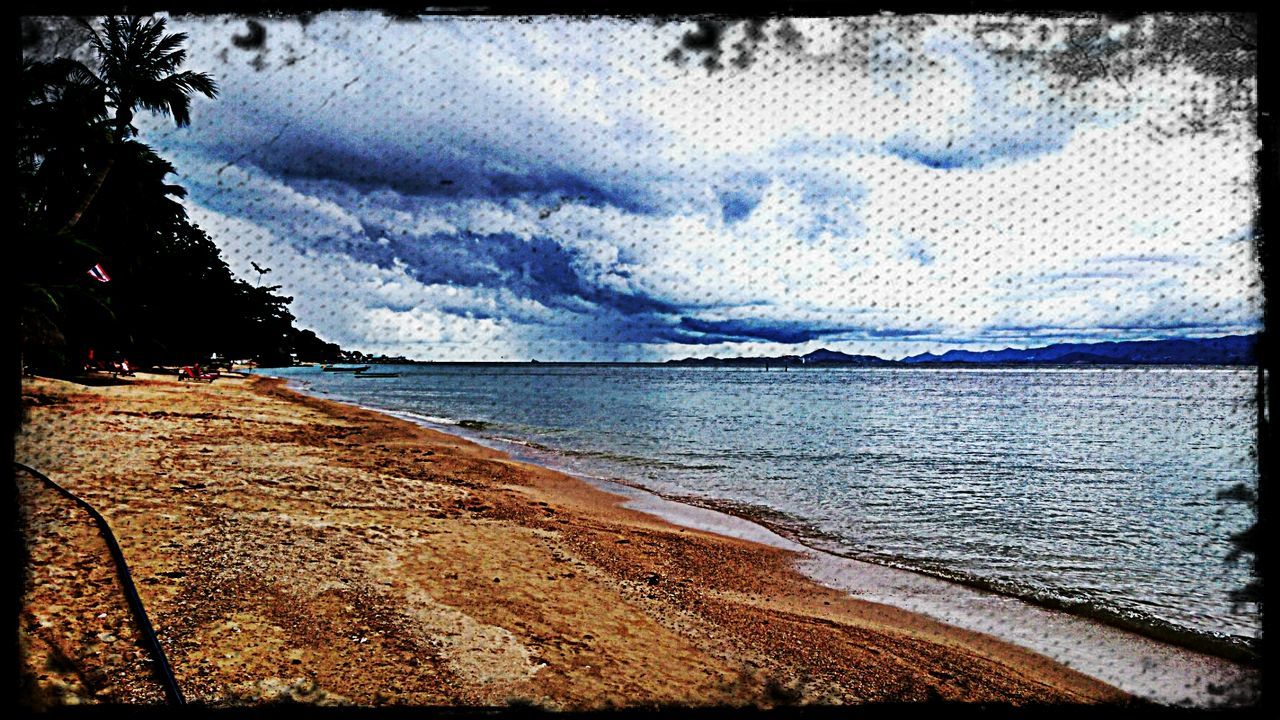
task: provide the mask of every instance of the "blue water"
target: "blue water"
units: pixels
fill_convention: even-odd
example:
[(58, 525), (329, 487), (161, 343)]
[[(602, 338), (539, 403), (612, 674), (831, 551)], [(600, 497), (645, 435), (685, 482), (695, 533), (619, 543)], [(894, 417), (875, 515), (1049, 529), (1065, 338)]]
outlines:
[(751, 515), (793, 538), (824, 550), (940, 575), (1149, 631), (1244, 645), (1259, 634), (1260, 619), (1255, 605), (1234, 606), (1229, 595), (1252, 578), (1248, 562), (1227, 563), (1231, 535), (1247, 528), (1255, 513), (1249, 504), (1218, 499), (1216, 494), (1239, 483), (1256, 489), (1254, 371), (1250, 368), (879, 369), (799, 368), (790, 370), (640, 366), (432, 364), (375, 368), (402, 372), (398, 379), (362, 379), (312, 368), (271, 370), (307, 392), (392, 411), (509, 449), (528, 459), (586, 476), (619, 480), (664, 494)]

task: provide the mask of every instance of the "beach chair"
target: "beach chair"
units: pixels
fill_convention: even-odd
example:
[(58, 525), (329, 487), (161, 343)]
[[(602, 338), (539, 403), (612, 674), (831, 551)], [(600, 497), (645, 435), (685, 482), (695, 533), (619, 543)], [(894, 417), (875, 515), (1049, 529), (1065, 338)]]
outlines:
[(212, 382), (218, 375), (202, 373), (198, 364), (194, 366), (183, 366), (178, 373), (178, 377), (180, 381), (186, 380)]

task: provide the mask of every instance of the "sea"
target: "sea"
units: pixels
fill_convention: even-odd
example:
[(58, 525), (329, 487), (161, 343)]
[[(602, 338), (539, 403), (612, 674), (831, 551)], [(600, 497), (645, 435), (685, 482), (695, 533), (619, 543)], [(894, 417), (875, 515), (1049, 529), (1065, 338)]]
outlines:
[(1165, 641), (1227, 657), (1247, 657), (1256, 647), (1260, 629), (1259, 607), (1234, 597), (1254, 578), (1249, 556), (1236, 556), (1232, 538), (1256, 519), (1248, 494), (1257, 488), (1255, 367), (793, 367), (695, 367), (666, 365), (429, 363), (373, 367), (400, 377), (366, 378), (308, 367), (265, 370), (303, 392), (385, 411), (504, 450), (519, 458), (596, 481), (640, 488), (672, 500), (750, 519), (789, 540), (836, 556), (909, 570), (1089, 618)]

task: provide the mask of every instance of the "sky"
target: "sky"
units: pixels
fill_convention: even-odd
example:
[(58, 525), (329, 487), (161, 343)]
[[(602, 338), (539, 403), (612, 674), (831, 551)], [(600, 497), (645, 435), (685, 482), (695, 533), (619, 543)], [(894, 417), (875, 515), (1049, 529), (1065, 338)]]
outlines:
[[(346, 348), (432, 360), (660, 360), (678, 357), (801, 354), (821, 347), (897, 358), (925, 351), (1037, 346), (1059, 341), (1215, 336), (1260, 330), (1260, 290), (1253, 242), (1255, 129), (1226, 113), (1209, 132), (1176, 132), (1188, 110), (1217, 102), (1211, 81), (1178, 59), (1140, 67), (1133, 77), (1063, 78), (1002, 48), (1028, 43), (1052, 50), (1068, 20), (1044, 21), (1045, 33), (986, 35), (975, 17), (794, 21), (800, 41), (763, 44), (751, 63), (709, 71), (692, 52), (679, 64), (670, 54), (694, 23), (612, 19), (431, 18), (405, 23), (374, 13), (325, 13), (309, 18), (259, 19), (265, 40), (253, 47), (244, 17), (169, 17), (170, 30), (189, 33), (187, 68), (212, 74), (222, 91), (215, 100), (195, 99), (189, 128), (139, 112), (140, 138), (176, 165), (189, 216), (215, 240), (234, 273), (292, 296), (297, 323)], [(1122, 42), (1145, 31), (1142, 18), (1113, 25), (1100, 42)], [(764, 25), (767, 38), (782, 37), (780, 20)], [(745, 37), (737, 26), (725, 38), (725, 48)]]

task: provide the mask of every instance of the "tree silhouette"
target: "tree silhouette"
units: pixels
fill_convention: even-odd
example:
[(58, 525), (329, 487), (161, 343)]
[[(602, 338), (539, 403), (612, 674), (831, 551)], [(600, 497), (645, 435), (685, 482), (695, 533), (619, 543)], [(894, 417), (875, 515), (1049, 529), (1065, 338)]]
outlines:
[[(292, 352), (305, 359), (333, 360), (341, 348), (296, 330), (287, 307), (293, 299), (276, 294), (280, 287), (256, 287), (233, 276), (215, 243), (188, 218), (181, 200), (186, 190), (168, 180), (175, 167), (137, 139), (131, 123), (133, 108), (163, 110), (181, 124), (189, 122), (189, 90), (213, 94), (213, 81), (205, 76), (175, 71), (182, 62), (181, 35), (165, 35), (163, 21), (109, 18), (93, 47), (100, 56), (100, 75), (72, 59), (22, 60), (17, 101), (16, 204), (19, 218), (18, 311), (23, 358), (35, 367), (59, 372), (74, 371), (91, 348), (97, 357), (122, 354), (138, 365), (187, 363), (213, 355), (256, 359), (264, 363), (288, 363)], [(98, 263), (108, 271), (110, 282), (95, 282), (85, 271)]]
[[(111, 140), (118, 145), (137, 133), (132, 123), (136, 108), (169, 114), (179, 127), (190, 124), (190, 97), (196, 92), (212, 99), (218, 93), (215, 81), (207, 74), (179, 70), (187, 57), (182, 45), (187, 39), (186, 33), (164, 34), (165, 19), (133, 17), (107, 17), (100, 32), (87, 25), (91, 34), (90, 42), (98, 57), (99, 73), (95, 75), (85, 67), (88, 77), (82, 78), (90, 85), (96, 84), (106, 96), (108, 106), (114, 109)], [(111, 152), (97, 172), (90, 187), (64, 227), (64, 231), (75, 227), (99, 193), (118, 156)]]

